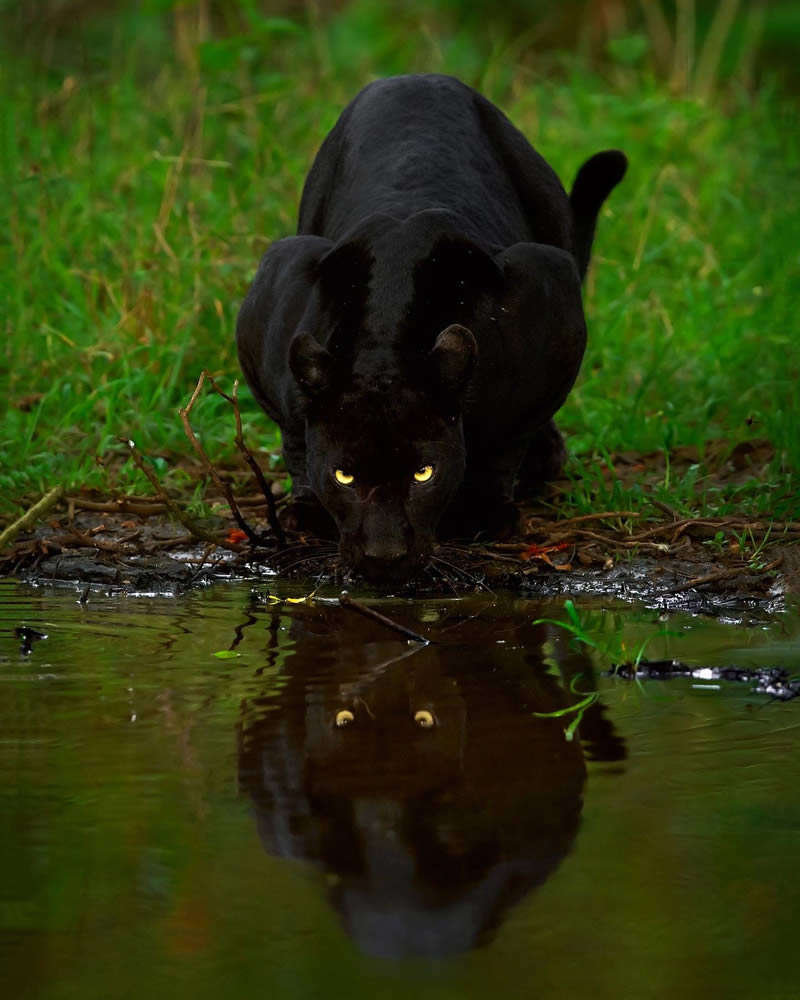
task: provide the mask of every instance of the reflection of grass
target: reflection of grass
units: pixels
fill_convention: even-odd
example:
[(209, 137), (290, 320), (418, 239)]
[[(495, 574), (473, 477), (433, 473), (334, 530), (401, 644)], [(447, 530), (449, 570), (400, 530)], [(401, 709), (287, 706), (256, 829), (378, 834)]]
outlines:
[(630, 650), (624, 640), (623, 622), (619, 622), (611, 633), (599, 630), (597, 617), (590, 612), (581, 617), (572, 600), (567, 599), (564, 603), (567, 620), (548, 618), (535, 619), (534, 624), (551, 624), (563, 629), (572, 635), (572, 641), (579, 646), (586, 647), (595, 651), (605, 665), (625, 665), (636, 669), (643, 658), (646, 649), (651, 642), (658, 637), (677, 636), (681, 634), (671, 630), (663, 629), (656, 630), (639, 642)]
[[(568, 741), (572, 741), (576, 730), (580, 723), (586, 710), (599, 699), (599, 692), (590, 692), (583, 697), (581, 701), (566, 707), (546, 713), (533, 712), (535, 716), (543, 718), (558, 718), (575, 713), (575, 717), (565, 730), (565, 737)], [(581, 675), (575, 675), (570, 684), (570, 691), (576, 694), (575, 685)]]
[[(395, 10), (361, 2), (344, 9), (326, 25), (260, 18), (253, 3), (241, 5), (248, 31), (232, 39), (215, 37), (185, 14), (173, 21), (139, 12), (115, 19), (112, 31), (90, 31), (80, 60), (54, 41), (49, 56), (0, 53), (0, 170), (6, 195), (0, 213), (5, 249), (3, 400), (11, 401), (0, 428), (0, 498), (6, 503), (56, 484), (148, 489), (136, 470), (123, 463), (117, 435), (129, 436), (162, 467), (165, 480), (186, 494), (194, 486), (175, 460), (189, 449), (176, 415), (204, 364), (227, 380), (238, 373), (232, 335), (238, 303), (260, 255), (271, 240), (293, 230), (300, 187), (314, 152), (347, 99), (374, 74), (430, 69), (455, 73), (497, 99), (568, 182), (583, 157), (604, 146), (628, 151), (632, 170), (600, 219), (595, 265), (585, 291), (591, 338), (581, 379), (560, 418), (569, 433), (574, 481), (568, 502), (579, 510), (606, 506), (644, 510), (651, 496), (706, 512), (740, 509), (796, 518), (800, 501), (791, 469), (800, 459), (800, 441), (792, 415), (798, 375), (791, 282), (797, 279), (796, 234), (800, 226), (800, 140), (791, 108), (767, 81), (752, 95), (731, 91), (714, 102), (673, 94), (623, 52), (602, 78), (569, 57), (549, 60), (559, 75), (542, 81), (476, 33), (447, 29), (433, 16), (423, 26)], [(678, 482), (668, 471), (655, 493), (643, 485), (626, 486), (598, 474), (606, 456), (618, 450), (663, 450), (682, 445), (698, 447), (698, 465)], [(731, 446), (752, 436), (770, 438), (777, 454), (766, 481), (728, 487), (709, 483), (707, 443), (724, 439)], [(197, 429), (213, 457), (233, 454), (223, 401), (209, 396), (197, 411)], [(279, 437), (245, 392), (242, 407), (247, 439), (255, 447), (275, 449)]]

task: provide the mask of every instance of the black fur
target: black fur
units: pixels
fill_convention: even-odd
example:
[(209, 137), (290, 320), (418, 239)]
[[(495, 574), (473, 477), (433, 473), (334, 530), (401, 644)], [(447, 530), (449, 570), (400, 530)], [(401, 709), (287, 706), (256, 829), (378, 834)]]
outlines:
[[(258, 402), (282, 429), (284, 457), (294, 482), (288, 524), (321, 533), (338, 531), (343, 560), (372, 579), (401, 580), (427, 560), (439, 525), (449, 534), (510, 530), (518, 516), (512, 502), (517, 480), (528, 493), (559, 470), (564, 443), (550, 418), (561, 407), (579, 371), (586, 336), (579, 285), (588, 265), (597, 214), (605, 198), (625, 173), (626, 158), (617, 150), (597, 154), (581, 167), (569, 198), (552, 170), (501, 112), (482, 96), (449, 76), (392, 77), (369, 85), (348, 105), (316, 156), (302, 195), (297, 236), (277, 241), (267, 251), (239, 314), (237, 334), (241, 367)], [(415, 482), (414, 471), (433, 465), (430, 481)], [(350, 486), (335, 481), (336, 468), (354, 477)]]

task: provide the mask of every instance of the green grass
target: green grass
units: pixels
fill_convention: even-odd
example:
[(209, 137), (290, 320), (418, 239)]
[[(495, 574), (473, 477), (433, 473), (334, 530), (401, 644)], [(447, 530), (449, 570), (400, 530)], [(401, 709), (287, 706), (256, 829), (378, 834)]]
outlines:
[[(800, 281), (800, 135), (795, 105), (766, 80), (755, 91), (738, 87), (735, 78), (712, 100), (676, 95), (646, 66), (612, 61), (598, 71), (570, 55), (550, 55), (546, 78), (517, 58), (519, 48), (430, 19), (421, 29), (413, 15), (355, 3), (325, 24), (262, 18), (243, 2), (246, 36), (206, 35), (188, 26), (175, 46), (172, 20), (158, 13), (119, 15), (88, 37), (81, 58), (57, 46), (0, 53), (0, 169), (4, 192), (0, 212), (0, 286), (5, 330), (0, 387), (0, 505), (8, 511), (55, 484), (148, 491), (117, 437), (133, 438), (170, 484), (191, 497), (195, 485), (177, 463), (190, 452), (177, 415), (205, 366), (229, 386), (238, 373), (233, 337), (237, 308), (259, 258), (271, 240), (293, 232), (302, 181), (316, 150), (346, 101), (369, 79), (392, 72), (431, 70), (455, 73), (499, 103), (569, 184), (582, 159), (601, 148), (617, 146), (629, 153), (631, 172), (603, 210), (586, 297), (590, 342), (581, 377), (559, 420), (570, 436), (573, 489), (566, 505), (579, 511), (597, 506), (644, 509), (653, 495), (684, 509), (799, 517), (797, 405), (800, 358), (795, 310)], [(688, 475), (625, 485), (598, 474), (606, 456), (621, 451), (662, 451), (694, 445), (698, 458)], [(768, 479), (727, 487), (709, 476), (738, 442), (767, 437), (776, 451)], [(233, 454), (230, 413), (221, 399), (205, 397), (192, 420), (213, 457)], [(276, 449), (279, 436), (242, 389), (245, 436), (254, 448)]]

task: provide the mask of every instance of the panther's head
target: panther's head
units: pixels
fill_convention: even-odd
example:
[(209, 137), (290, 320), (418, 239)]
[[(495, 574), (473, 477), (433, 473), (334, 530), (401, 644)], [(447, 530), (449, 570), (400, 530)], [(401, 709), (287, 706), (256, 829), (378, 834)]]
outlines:
[(451, 325), (438, 335), (430, 352), (419, 360), (411, 379), (401, 366), (373, 374), (340, 371), (336, 359), (309, 334), (297, 334), (290, 350), (290, 367), (308, 402), (306, 416), (307, 468), (310, 486), (338, 527), (340, 553), (345, 564), (370, 579), (394, 582), (405, 579), (429, 559), (439, 521), (461, 484), (466, 463), (459, 399), (477, 358), (477, 345), (471, 332), (463, 326)]

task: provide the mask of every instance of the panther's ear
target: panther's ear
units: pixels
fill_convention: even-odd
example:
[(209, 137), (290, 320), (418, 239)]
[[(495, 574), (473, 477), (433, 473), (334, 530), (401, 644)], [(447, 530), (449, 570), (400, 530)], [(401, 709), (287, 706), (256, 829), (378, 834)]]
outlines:
[(428, 359), (439, 384), (443, 386), (454, 396), (462, 392), (472, 372), (478, 356), (478, 348), (474, 335), (464, 326), (453, 324), (444, 329), (437, 337)]
[(314, 397), (330, 385), (334, 363), (332, 356), (309, 332), (299, 332), (292, 339), (289, 350), (289, 366), (300, 388), (310, 397)]

